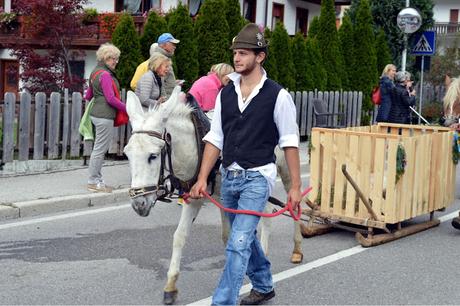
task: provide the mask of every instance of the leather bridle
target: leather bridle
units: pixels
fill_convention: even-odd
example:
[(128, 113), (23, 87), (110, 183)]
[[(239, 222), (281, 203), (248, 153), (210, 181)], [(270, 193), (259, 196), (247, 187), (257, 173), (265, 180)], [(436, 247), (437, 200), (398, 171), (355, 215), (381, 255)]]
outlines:
[[(174, 189), (173, 184), (170, 184), (170, 189), (166, 183), (166, 181), (173, 179), (177, 179), (173, 173), (171, 151), (171, 135), (165, 131), (163, 134), (159, 132), (153, 131), (133, 131), (132, 134), (146, 134), (149, 136), (162, 140), (165, 144), (161, 151), (161, 160), (160, 169), (159, 180), (157, 185), (153, 185), (140, 187), (130, 188), (128, 191), (131, 200), (140, 196), (145, 196), (149, 194), (156, 194), (156, 200), (167, 202), (171, 201), (165, 197), (173, 195)], [(165, 177), (165, 168), (166, 158), (168, 163), (168, 167), (169, 175)]]

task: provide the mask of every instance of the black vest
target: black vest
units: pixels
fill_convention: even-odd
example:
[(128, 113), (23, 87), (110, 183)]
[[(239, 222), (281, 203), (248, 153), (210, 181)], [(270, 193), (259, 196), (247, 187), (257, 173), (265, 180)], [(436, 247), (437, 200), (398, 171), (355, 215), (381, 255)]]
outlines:
[(282, 87), (274, 81), (267, 79), (257, 95), (252, 100), (245, 110), (241, 113), (238, 106), (238, 97), (235, 91), (235, 87), (232, 83), (222, 89), (221, 96), (221, 108), (222, 127), (224, 136), (223, 157), (223, 166), (227, 167), (235, 162), (245, 169), (262, 166), (275, 161), (274, 148), (278, 144), (279, 134), (274, 119), (274, 110), (278, 94)]

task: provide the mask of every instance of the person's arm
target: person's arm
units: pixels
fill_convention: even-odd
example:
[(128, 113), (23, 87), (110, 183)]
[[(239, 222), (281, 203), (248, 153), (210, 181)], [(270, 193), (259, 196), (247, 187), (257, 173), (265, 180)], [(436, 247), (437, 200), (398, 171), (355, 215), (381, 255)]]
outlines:
[(296, 112), (295, 105), (289, 93), (283, 88), (279, 93), (277, 99), (274, 112), (274, 121), (277, 126), (280, 137), (279, 140), (279, 145), (284, 151), (287, 164), (291, 180), (291, 187), (288, 193), (288, 201), (290, 201), (294, 207), (300, 203), (301, 197), (300, 163), (299, 152), (298, 148), (299, 144), (299, 140), (298, 127), (296, 121)]
[(100, 77), (100, 85), (104, 96), (108, 104), (114, 108), (121, 111), (125, 111), (126, 113), (126, 107), (124, 103), (119, 99), (117, 98), (113, 89), (113, 82), (112, 78), (108, 72), (103, 72)]
[(291, 180), (291, 187), (288, 193), (288, 202), (290, 201), (293, 206), (295, 207), (300, 203), (301, 199), (301, 189), (300, 168), (300, 164), (299, 149), (296, 147), (283, 147), (285, 157), (288, 167)]
[(201, 165), (200, 170), (197, 181), (192, 187), (190, 191), (190, 196), (195, 199), (203, 197), (203, 192), (205, 192), (207, 187), (207, 179), (211, 170), (212, 170), (220, 154), (220, 150), (215, 146), (207, 141), (204, 151)]
[(149, 73), (147, 73), (142, 76), (138, 83), (137, 94), (138, 92), (139, 99), (142, 105), (143, 106), (148, 108), (151, 106), (155, 106), (158, 102), (158, 100), (154, 99), (151, 98), (151, 94), (154, 89), (158, 86), (154, 78), (153, 74)]
[(221, 125), (221, 112), (220, 95), (217, 96), (216, 102), (216, 106), (211, 124), (210, 130), (203, 139), (206, 143), (201, 166), (197, 182), (192, 188), (190, 194), (192, 198), (199, 198), (203, 196), (202, 192), (206, 190), (207, 184), (207, 178), (222, 150), (224, 137)]
[(84, 99), (88, 101), (92, 99), (93, 97), (93, 92), (91, 84), (90, 84), (85, 94), (85, 95)]

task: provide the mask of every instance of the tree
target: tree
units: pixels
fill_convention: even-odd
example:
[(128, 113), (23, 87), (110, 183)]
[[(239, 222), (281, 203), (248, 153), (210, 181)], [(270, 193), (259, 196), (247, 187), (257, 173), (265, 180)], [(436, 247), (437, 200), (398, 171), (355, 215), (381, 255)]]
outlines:
[(244, 19), (241, 14), (240, 5), (240, 1), (238, 0), (226, 0), (226, 4), (225, 8), (226, 14), (226, 19), (229, 27), (228, 36), (228, 41), (231, 42), (233, 38), (237, 35), (244, 25)]
[(224, 0), (206, 0), (203, 4), (200, 10), (200, 14), (196, 20), (195, 29), (195, 36), (198, 43), (199, 65), (199, 75), (206, 75), (212, 65), (223, 62), (228, 62), (228, 53), (227, 51), (231, 43), (228, 38), (229, 27), (226, 19), (225, 10), (221, 9), (226, 6)]
[[(86, 32), (81, 22), (83, 6), (88, 0), (51, 0), (47, 1), (31, 0), (16, 0), (15, 4), (17, 13), (24, 16), (23, 29), (24, 35), (39, 42), (40, 48), (32, 45), (21, 39), (21, 43), (10, 46), (11, 54), (17, 58), (21, 64), (22, 70), (20, 77), (24, 84), (24, 88), (33, 93), (39, 91), (49, 92), (61, 90), (65, 87), (75, 90), (80, 90), (85, 80), (73, 74), (70, 61), (76, 57), (81, 56), (82, 52), (71, 51), (71, 41)], [(39, 53), (36, 49), (41, 49)]]
[(184, 5), (180, 4), (175, 9), (169, 13), (169, 30), (175, 38), (180, 40), (179, 47), (175, 50), (174, 60), (176, 64), (176, 79), (183, 79), (187, 81), (184, 85), (184, 89), (188, 89), (198, 76), (199, 65), (198, 60), (198, 46), (193, 34), (193, 23), (187, 8)]
[(142, 56), (146, 61), (150, 56), (150, 48), (151, 44), (157, 42), (159, 36), (163, 33), (167, 32), (168, 27), (166, 21), (164, 17), (159, 15), (156, 11), (152, 10), (149, 13), (147, 20), (144, 27), (144, 31), (140, 39), (140, 43)]
[(139, 38), (136, 32), (134, 21), (131, 15), (125, 12), (121, 17), (120, 20), (115, 29), (112, 36), (112, 43), (119, 48), (121, 52), (118, 64), (116, 69), (116, 73), (122, 88), (128, 88), (132, 77), (138, 65), (142, 60), (142, 55), (141, 55)]
[(363, 111), (362, 122), (368, 124), (367, 110), (368, 111), (372, 109), (372, 104), (370, 99), (370, 95), (373, 87), (377, 82), (378, 77), (377, 72), (377, 63), (375, 47), (375, 39), (372, 26), (372, 16), (368, 0), (361, 0), (357, 11), (356, 22), (354, 28), (355, 52), (355, 61), (354, 70), (352, 75), (353, 85), (356, 89), (363, 92)]
[(309, 26), (308, 31), (308, 36), (312, 38), (316, 37), (320, 29), (320, 17), (318, 16), (314, 16)]
[(341, 72), (343, 71), (342, 62), (340, 58), (339, 43), (337, 34), (334, 1), (332, 0), (323, 0), (321, 4), (321, 13), (319, 21), (319, 30), (316, 36), (317, 37), (323, 60), (323, 64), (327, 74), (327, 90), (336, 90), (341, 89)]
[(286, 88), (290, 90), (295, 90), (294, 70), (294, 66), (292, 58), (292, 54), (290, 48), (290, 39), (288, 34), (282, 23), (278, 22), (272, 34), (270, 45), (271, 45), (273, 54), (278, 72), (277, 73), (277, 77), (276, 81)]
[(377, 69), (377, 73), (380, 75), (386, 65), (392, 63), (391, 51), (390, 50), (385, 33), (382, 29), (380, 29), (377, 35), (376, 40), (376, 45)]
[(345, 74), (347, 77), (342, 78), (344, 90), (351, 90), (353, 89), (351, 76), (352, 78), (355, 62), (354, 46), (353, 27), (349, 16), (344, 16), (341, 27), (338, 32), (339, 39), (340, 43), (340, 49), (342, 54)]
[[(379, 0), (370, 0), (371, 10), (374, 23), (374, 33), (377, 34), (380, 27), (385, 32), (392, 55), (393, 63), (397, 65), (401, 60), (401, 55), (404, 48), (404, 35), (397, 25), (396, 20), (398, 14), (405, 6), (405, 1), (397, 0), (387, 0), (383, 1)], [(433, 26), (434, 22), (433, 17), (433, 7), (434, 5), (432, 0), (410, 0), (410, 7), (417, 9), (420, 13), (422, 18), (422, 23), (421, 28), (416, 32), (421, 32)], [(353, 23), (356, 23), (356, 15), (360, 0), (353, 0), (351, 5), (347, 12)], [(415, 36), (412, 33), (409, 37), (409, 44), (411, 37)]]
[(267, 56), (265, 61), (263, 64), (264, 69), (266, 70), (267, 76), (273, 80), (276, 80), (278, 77), (278, 71), (276, 63), (276, 59), (274, 55), (274, 52), (273, 47), (271, 43), (271, 39), (272, 33), (267, 27), (264, 32), (264, 36), (266, 40), (268, 43), (268, 56)]
[[(242, 17), (241, 13), (239, 0), (226, 0), (226, 19), (229, 27), (228, 38), (228, 42), (232, 42), (233, 38), (236, 37), (239, 32), (243, 27), (246, 23), (244, 18)], [(229, 59), (233, 59), (233, 51), (230, 49), (228, 49)]]
[(316, 89), (321, 90), (325, 90), (327, 85), (327, 73), (323, 65), (321, 52), (319, 46), (318, 42), (316, 38), (307, 37), (306, 42), (307, 58), (307, 62), (311, 66), (310, 70), (312, 71), (313, 81), (313, 87), (307, 90), (312, 90)]
[(295, 91), (307, 91), (313, 87), (313, 77), (310, 65), (308, 63), (307, 51), (304, 38), (302, 34), (298, 32), (292, 41), (292, 49), (293, 61), (295, 64), (294, 68), (295, 72), (294, 76), (295, 82)]

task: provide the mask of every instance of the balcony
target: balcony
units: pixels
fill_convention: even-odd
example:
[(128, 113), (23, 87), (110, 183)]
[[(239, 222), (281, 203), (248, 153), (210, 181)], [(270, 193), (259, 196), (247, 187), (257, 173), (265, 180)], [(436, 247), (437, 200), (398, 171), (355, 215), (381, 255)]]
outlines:
[(431, 29), (434, 30), (437, 34), (442, 35), (454, 35), (460, 32), (460, 23), (440, 22), (436, 22), (433, 28)]
[[(22, 16), (19, 16), (17, 20), (7, 27), (0, 28), (0, 48), (4, 48), (9, 45), (22, 44), (29, 44), (37, 48), (43, 45), (42, 39), (33, 38), (24, 30), (23, 23), (24, 22)], [(72, 41), (72, 47), (76, 49), (96, 49), (103, 43), (110, 41), (111, 36), (105, 33), (101, 27), (101, 23), (99, 19), (85, 23), (83, 33)], [(134, 21), (137, 33), (142, 35), (145, 20), (143, 16), (133, 16)]]

